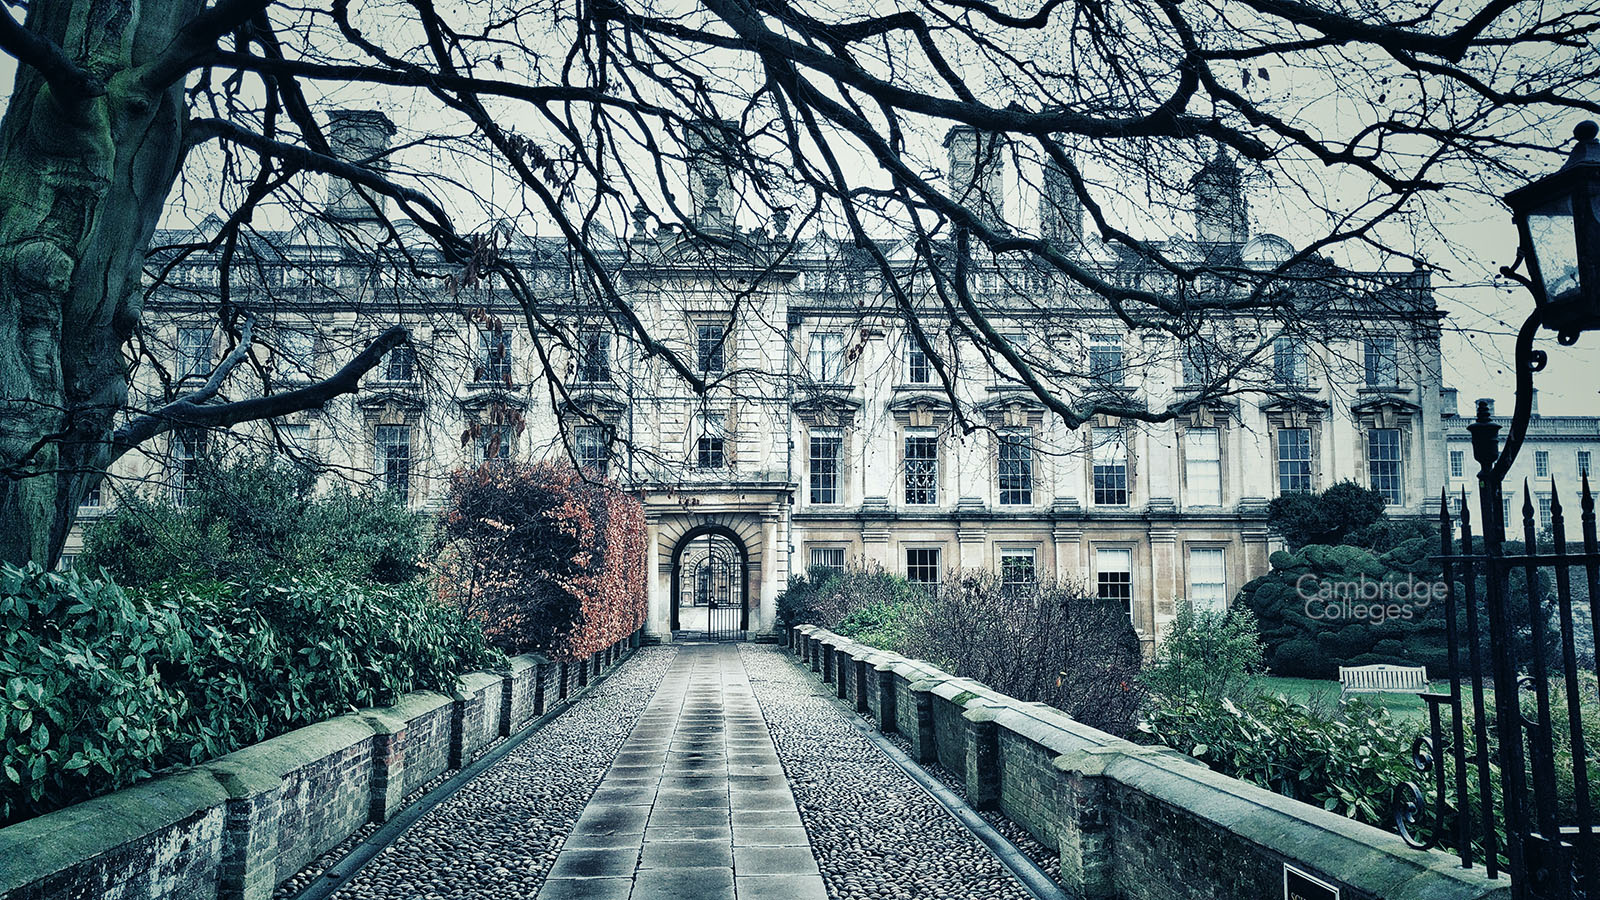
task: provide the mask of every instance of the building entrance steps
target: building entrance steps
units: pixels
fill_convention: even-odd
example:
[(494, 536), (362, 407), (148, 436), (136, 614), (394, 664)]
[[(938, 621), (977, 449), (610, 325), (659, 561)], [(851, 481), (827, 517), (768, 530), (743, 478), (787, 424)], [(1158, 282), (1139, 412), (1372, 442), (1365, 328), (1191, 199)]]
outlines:
[(711, 644), (681, 647), (653, 699), (635, 725), (562, 846), (537, 900), (825, 900), (827, 893), (808, 837), (736, 644)]

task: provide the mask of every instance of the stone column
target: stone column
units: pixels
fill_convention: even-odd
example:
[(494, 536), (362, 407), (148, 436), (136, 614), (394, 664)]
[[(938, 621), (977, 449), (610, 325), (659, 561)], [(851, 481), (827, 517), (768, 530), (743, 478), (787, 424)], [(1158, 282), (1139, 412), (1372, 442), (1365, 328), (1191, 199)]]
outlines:
[(750, 624), (752, 633), (770, 634), (777, 623), (777, 597), (787, 580), (787, 565), (780, 558), (780, 517), (777, 510), (762, 516), (763, 565), (762, 582), (760, 586), (758, 608), (753, 611)]
[(1149, 582), (1152, 602), (1148, 606), (1149, 621), (1141, 621), (1140, 611), (1136, 609), (1135, 624), (1152, 640), (1159, 640), (1165, 625), (1175, 613), (1174, 600), (1187, 592), (1179, 576), (1180, 565), (1177, 531), (1171, 527), (1154, 526), (1149, 530), (1150, 562)]
[(986, 550), (985, 541), (986, 533), (979, 522), (963, 522), (958, 528), (957, 534), (959, 566), (964, 569), (984, 569), (989, 568), (985, 563)]
[(663, 578), (670, 578), (670, 573), (662, 574), (660, 564), (661, 556), (659, 520), (646, 518), (646, 541), (647, 549), (646, 562), (647, 612), (645, 630), (663, 642), (671, 642), (671, 623), (668, 593), (671, 588), (663, 582)]
[(980, 705), (970, 707), (962, 714), (965, 721), (965, 784), (967, 801), (974, 809), (989, 809), (998, 805), (1000, 797), (1000, 786), (998, 731), (995, 721), (995, 709)]

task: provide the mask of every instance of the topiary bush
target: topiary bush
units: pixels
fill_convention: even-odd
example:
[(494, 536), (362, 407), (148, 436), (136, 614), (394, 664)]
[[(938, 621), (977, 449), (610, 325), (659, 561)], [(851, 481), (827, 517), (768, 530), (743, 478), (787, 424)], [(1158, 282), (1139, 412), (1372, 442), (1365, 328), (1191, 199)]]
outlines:
[(439, 554), (438, 583), (440, 594), (481, 624), (490, 642), (509, 653), (541, 652), (560, 659), (581, 659), (633, 633), (644, 623), (648, 564), (642, 506), (614, 485), (591, 481), (570, 467), (548, 464), (494, 463), (453, 475), (439, 530), (444, 542)]
[(364, 706), (390, 705), (408, 690), (447, 690), (460, 672), (496, 664), (500, 657), (487, 648), (478, 627), (432, 597), (422, 585), (372, 586), (314, 573), (272, 584), (175, 578), (134, 592), (78, 573), (50, 574), (32, 565), (26, 569), (0, 567), (0, 771), (0, 824), (29, 817), (132, 784), (170, 766), (197, 763), (263, 739)]

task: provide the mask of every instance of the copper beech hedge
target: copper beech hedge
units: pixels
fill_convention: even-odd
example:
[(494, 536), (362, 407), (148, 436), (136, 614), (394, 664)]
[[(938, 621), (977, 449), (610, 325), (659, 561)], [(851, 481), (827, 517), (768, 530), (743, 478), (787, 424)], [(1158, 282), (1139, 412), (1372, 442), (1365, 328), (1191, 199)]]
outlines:
[(609, 482), (595, 480), (568, 466), (550, 463), (495, 462), (454, 474), (441, 522), (442, 549), (436, 561), (440, 595), (480, 623), (489, 642), (509, 653), (541, 652), (555, 659), (581, 659), (636, 631), (644, 623), (646, 596), (646, 531), (641, 503)]

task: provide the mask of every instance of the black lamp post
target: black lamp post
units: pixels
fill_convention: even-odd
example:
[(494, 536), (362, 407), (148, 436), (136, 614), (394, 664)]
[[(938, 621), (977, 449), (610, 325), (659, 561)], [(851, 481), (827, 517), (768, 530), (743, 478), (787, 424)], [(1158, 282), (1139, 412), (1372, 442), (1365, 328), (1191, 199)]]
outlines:
[[(1521, 447), (1532, 414), (1533, 376), (1546, 366), (1547, 354), (1532, 347), (1540, 327), (1556, 331), (1560, 345), (1573, 345), (1582, 331), (1600, 330), (1600, 148), (1597, 123), (1586, 121), (1574, 128), (1576, 143), (1562, 168), (1506, 195), (1521, 237), (1517, 262), (1528, 262), (1526, 278), (1507, 266), (1501, 272), (1526, 286), (1535, 297), (1535, 307), (1518, 333), (1515, 350), (1516, 382), (1515, 408), (1503, 449), (1498, 442), (1499, 425), (1491, 421), (1485, 404), (1480, 404), (1471, 432), (1475, 459), (1479, 464), (1479, 488), (1487, 614), (1501, 774), (1501, 806), (1514, 899), (1570, 897), (1574, 847), (1562, 839), (1553, 802), (1556, 781), (1546, 667), (1542, 653), (1534, 653), (1530, 675), (1538, 702), (1537, 722), (1525, 719), (1520, 703), (1524, 677), (1515, 654), (1516, 628), (1508, 611), (1510, 560), (1505, 559), (1504, 480)], [(1575, 853), (1592, 886), (1596, 862), (1593, 834), (1579, 834)], [(1533, 645), (1541, 646), (1542, 620), (1536, 607), (1529, 615)], [(1537, 547), (1522, 550), (1530, 585), (1535, 583), (1533, 566)], [(1536, 803), (1529, 803), (1529, 781)], [(1459, 684), (1451, 692), (1459, 699)]]

